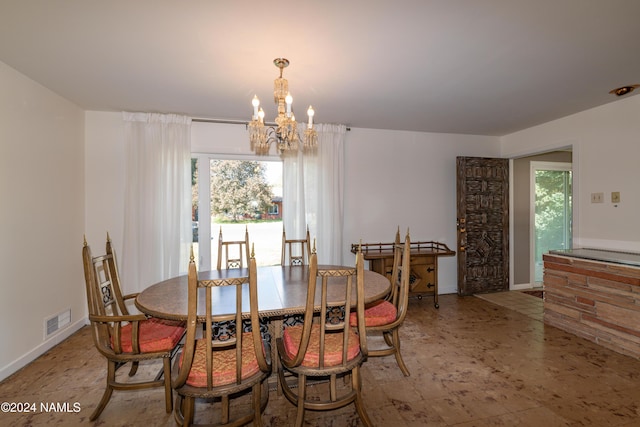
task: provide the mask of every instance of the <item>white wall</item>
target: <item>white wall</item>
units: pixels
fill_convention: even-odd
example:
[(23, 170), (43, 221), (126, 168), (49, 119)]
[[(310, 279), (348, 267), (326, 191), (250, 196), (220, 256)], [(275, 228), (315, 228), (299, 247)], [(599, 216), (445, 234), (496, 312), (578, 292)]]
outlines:
[[(81, 109), (0, 62), (0, 174), (0, 343), (0, 380), (14, 372), (65, 338), (84, 324), (86, 305), (81, 254), (84, 226), (84, 114)], [(45, 319), (71, 308), (71, 325), (45, 340)]]
[(84, 207), (86, 237), (94, 255), (104, 254), (107, 231), (111, 237), (112, 243), (117, 256), (122, 254), (124, 226), (125, 176), (125, 152), (124, 125), (121, 113), (88, 111), (85, 115), (85, 160), (86, 176), (85, 180), (86, 192), (85, 209)]
[[(640, 205), (640, 192), (637, 187), (640, 182), (640, 168), (638, 164), (640, 157), (640, 95), (627, 98), (506, 136), (501, 139), (503, 157), (515, 157), (572, 145), (573, 149), (574, 185), (574, 247), (591, 247), (620, 250), (640, 251), (640, 227), (637, 222)], [(605, 203), (591, 203), (591, 193), (604, 193)], [(614, 190), (621, 192), (621, 204), (611, 204), (611, 194)]]

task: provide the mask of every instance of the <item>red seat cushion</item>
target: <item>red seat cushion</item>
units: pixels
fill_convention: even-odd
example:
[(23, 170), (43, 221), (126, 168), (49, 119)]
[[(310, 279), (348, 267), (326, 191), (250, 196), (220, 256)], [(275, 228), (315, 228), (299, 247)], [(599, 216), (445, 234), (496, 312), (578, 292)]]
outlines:
[[(139, 340), (140, 352), (144, 353), (168, 351), (174, 348), (181, 338), (185, 330), (183, 322), (165, 320), (154, 318), (139, 322)], [(133, 352), (132, 339), (132, 324), (127, 324), (121, 328), (121, 344), (123, 352), (128, 353)], [(112, 338), (112, 346), (113, 344), (113, 336)]]
[[(343, 333), (325, 333), (325, 343), (324, 366), (327, 367), (340, 365), (342, 362), (343, 338)], [(319, 363), (320, 357), (319, 352), (320, 330), (319, 325), (315, 324), (312, 327), (310, 343), (301, 366), (310, 367), (319, 367)], [(288, 357), (293, 358), (297, 353), (302, 334), (302, 324), (284, 329), (283, 338), (284, 347)], [(347, 361), (354, 359), (360, 353), (359, 338), (353, 329), (350, 329), (349, 334), (347, 354)]]
[[(213, 386), (221, 386), (235, 383), (236, 379), (236, 351), (234, 347), (226, 350), (213, 350), (212, 383)], [(194, 358), (186, 383), (191, 386), (198, 387), (207, 387), (207, 378), (206, 355), (207, 348), (205, 339), (198, 339), (196, 343)], [(259, 365), (256, 357), (251, 332), (243, 333), (242, 348), (242, 379), (248, 378), (260, 371)], [(179, 365), (182, 366), (182, 358), (183, 354), (180, 354)]]
[[(365, 326), (376, 326), (385, 325), (394, 322), (397, 317), (397, 308), (392, 303), (383, 300), (375, 303), (375, 304), (365, 309)], [(355, 312), (350, 313), (350, 323), (353, 327), (357, 325), (357, 316)]]

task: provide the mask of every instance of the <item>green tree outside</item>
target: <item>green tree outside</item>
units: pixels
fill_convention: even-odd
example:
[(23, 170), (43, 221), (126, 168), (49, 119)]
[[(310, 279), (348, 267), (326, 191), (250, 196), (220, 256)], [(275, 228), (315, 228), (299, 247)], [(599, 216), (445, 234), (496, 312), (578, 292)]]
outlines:
[(536, 260), (542, 260), (542, 254), (554, 249), (563, 249), (564, 242), (571, 243), (571, 228), (570, 221), (572, 216), (571, 183), (571, 172), (567, 172), (552, 170), (537, 170), (535, 177), (535, 192), (536, 196), (535, 205), (536, 255)]
[(211, 210), (212, 216), (216, 216), (233, 221), (238, 221), (250, 218), (259, 219), (262, 213), (266, 212), (272, 204), (273, 194), (271, 186), (267, 183), (265, 167), (259, 161), (215, 160), (211, 163)]

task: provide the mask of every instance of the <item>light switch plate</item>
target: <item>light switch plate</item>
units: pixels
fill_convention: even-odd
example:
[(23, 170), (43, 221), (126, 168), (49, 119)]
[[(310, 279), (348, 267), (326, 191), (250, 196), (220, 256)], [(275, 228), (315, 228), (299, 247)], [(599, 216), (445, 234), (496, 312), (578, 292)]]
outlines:
[(619, 203), (620, 201), (620, 192), (612, 192), (611, 195), (611, 202), (614, 203)]
[(603, 203), (604, 201), (604, 193), (600, 192), (601, 193), (591, 193), (591, 203)]

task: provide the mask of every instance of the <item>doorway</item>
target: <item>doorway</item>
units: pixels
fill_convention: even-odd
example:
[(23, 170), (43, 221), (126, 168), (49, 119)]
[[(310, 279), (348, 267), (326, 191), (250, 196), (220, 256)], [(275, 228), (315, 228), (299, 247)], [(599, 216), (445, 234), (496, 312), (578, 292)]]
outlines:
[[(511, 277), (510, 290), (517, 290), (529, 289), (536, 286), (535, 273), (535, 247), (534, 243), (535, 217), (532, 211), (536, 205), (531, 200), (536, 190), (532, 179), (531, 162), (564, 163), (573, 168), (574, 154), (571, 146), (554, 151), (540, 153), (512, 159), (511, 193), (510, 202), (512, 215), (511, 216)], [(571, 229), (575, 226), (571, 221)], [(572, 184), (571, 190), (575, 191)]]
[(530, 243), (531, 247), (530, 254), (530, 282), (535, 288), (543, 285), (543, 264), (542, 255), (550, 250), (559, 249), (569, 249), (572, 245), (572, 167), (571, 163), (532, 161), (530, 165), (531, 169), (530, 181), (532, 187), (530, 193), (530, 222), (531, 226)]

